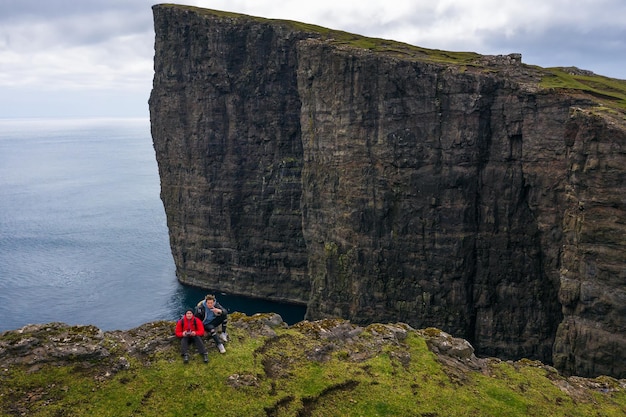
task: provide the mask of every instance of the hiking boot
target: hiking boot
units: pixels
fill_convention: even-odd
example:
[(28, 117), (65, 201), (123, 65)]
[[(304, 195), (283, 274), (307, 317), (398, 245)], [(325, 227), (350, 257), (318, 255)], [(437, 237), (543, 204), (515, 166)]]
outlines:
[(226, 352), (223, 343), (222, 345), (221, 343), (217, 345), (217, 347), (220, 353), (222, 354)]
[(228, 336), (226, 332), (222, 332), (220, 335), (220, 339), (224, 342), (228, 342)]
[(203, 354), (203, 359), (204, 363), (208, 363), (208, 354), (206, 353)]
[(188, 354), (184, 354), (183, 357), (183, 361), (186, 365), (189, 361), (189, 357)]

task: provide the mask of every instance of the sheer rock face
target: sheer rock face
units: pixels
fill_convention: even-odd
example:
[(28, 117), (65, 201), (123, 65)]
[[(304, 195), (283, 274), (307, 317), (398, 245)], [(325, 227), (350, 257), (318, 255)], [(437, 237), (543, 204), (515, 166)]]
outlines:
[(166, 211), (172, 251), (180, 280), (185, 283), (235, 293), (293, 302), (305, 302), (310, 291), (310, 278), (307, 273), (307, 250), (302, 229), (301, 194), (302, 146), (300, 138), (300, 104), (295, 75), (296, 53), (294, 46), (298, 34), (281, 33), (271, 26), (245, 22), (242, 27), (235, 19), (219, 19), (201, 16), (192, 11), (158, 6), (155, 10), (155, 28), (156, 32), (154, 88), (150, 100), (152, 132), (161, 179), (161, 195)]
[(155, 73), (150, 105), (153, 138), (177, 275), (183, 283), (275, 300), (308, 303), (307, 318), (341, 317), (359, 323), (403, 321), (416, 328), (434, 326), (470, 341), (479, 355), (540, 359), (572, 374), (626, 376), (626, 138), (623, 115), (595, 114), (590, 99), (537, 90), (538, 72), (521, 64), (515, 55), (502, 60), (484, 58), (491, 71), (421, 62), (336, 44), (284, 23), (176, 6), (155, 6)]

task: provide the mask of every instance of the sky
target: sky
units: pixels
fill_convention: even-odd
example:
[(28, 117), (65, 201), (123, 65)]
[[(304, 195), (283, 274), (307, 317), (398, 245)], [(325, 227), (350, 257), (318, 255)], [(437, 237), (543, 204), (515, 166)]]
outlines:
[[(294, 20), (373, 37), (395, 40), (426, 48), (489, 54), (521, 53), (524, 63), (543, 67), (574, 66), (613, 78), (626, 79), (626, 0), (304, 0), (199, 0), (172, 2), (269, 18)], [(0, 0), (0, 118), (148, 117), (148, 102), (153, 76), (154, 33), (151, 7), (155, 1), (139, 0)]]

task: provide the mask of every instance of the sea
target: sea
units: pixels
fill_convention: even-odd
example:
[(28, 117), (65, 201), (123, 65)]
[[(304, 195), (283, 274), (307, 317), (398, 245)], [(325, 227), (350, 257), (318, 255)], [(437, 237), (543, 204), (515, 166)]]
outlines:
[(181, 285), (176, 279), (163, 205), (160, 199), (160, 183), (148, 119), (95, 119), (0, 119), (0, 332), (20, 328), (28, 324), (58, 322), (74, 325), (94, 325), (105, 331), (131, 329), (151, 321), (178, 319), (185, 309), (194, 305), (208, 293), (213, 293), (230, 312), (237, 311), (250, 315), (267, 312), (277, 312), (289, 325), (304, 319), (305, 307), (236, 296), (213, 289), (201, 289)]

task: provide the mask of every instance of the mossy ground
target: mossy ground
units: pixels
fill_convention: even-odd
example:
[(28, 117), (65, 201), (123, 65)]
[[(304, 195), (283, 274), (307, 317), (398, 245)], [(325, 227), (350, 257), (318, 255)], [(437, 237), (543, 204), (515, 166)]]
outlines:
[(70, 365), (46, 365), (34, 372), (23, 366), (2, 366), (0, 380), (0, 416), (63, 416), (348, 416), (623, 416), (626, 411), (626, 393), (610, 378), (598, 383), (605, 390), (587, 390), (574, 396), (558, 386), (566, 380), (540, 364), (529, 361), (512, 363), (493, 361), (481, 372), (446, 367), (428, 350), (424, 337), (412, 330), (402, 342), (387, 343), (374, 355), (358, 356), (368, 349), (368, 340), (372, 338), (370, 327), (359, 337), (362, 349), (357, 344), (348, 349), (326, 349), (332, 342), (320, 338), (304, 326), (276, 329), (277, 337), (252, 336), (247, 332), (233, 327), (227, 353), (221, 356), (209, 342), (210, 362), (205, 365), (195, 351), (189, 364), (182, 364), (177, 341), (173, 341), (171, 348), (148, 357), (130, 359), (130, 368), (106, 376), (97, 368), (81, 368)]

